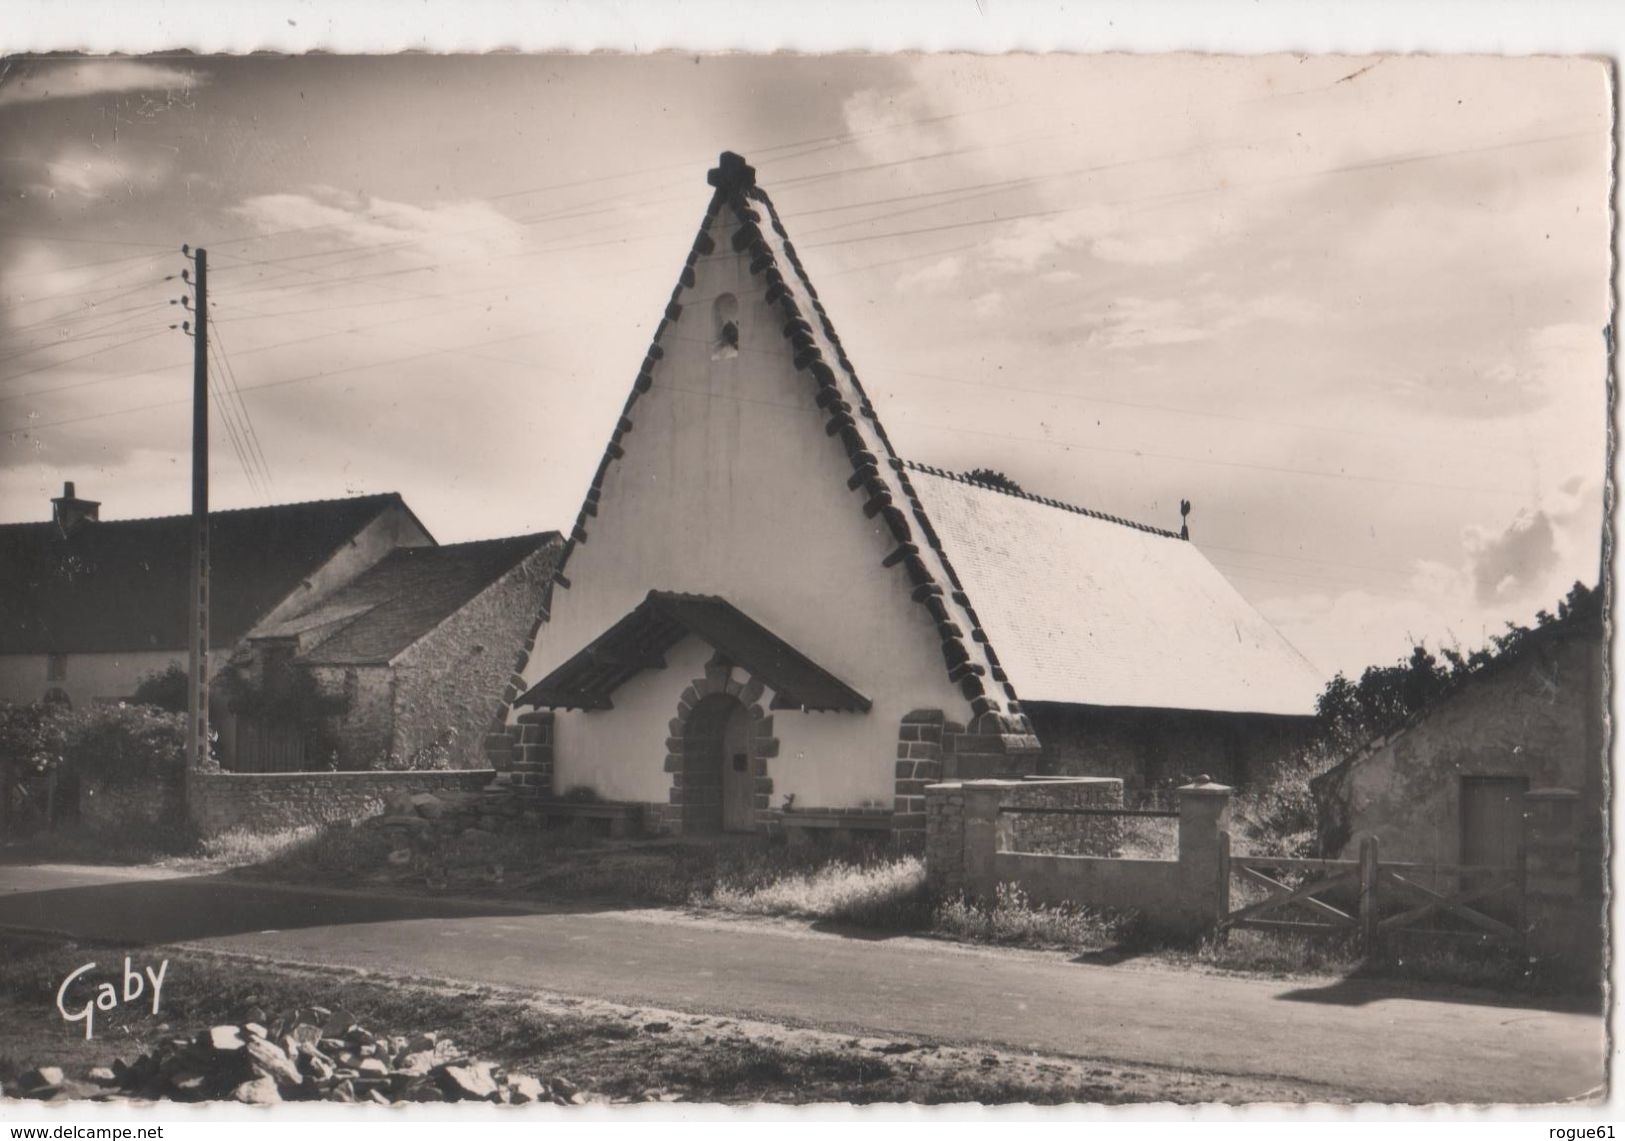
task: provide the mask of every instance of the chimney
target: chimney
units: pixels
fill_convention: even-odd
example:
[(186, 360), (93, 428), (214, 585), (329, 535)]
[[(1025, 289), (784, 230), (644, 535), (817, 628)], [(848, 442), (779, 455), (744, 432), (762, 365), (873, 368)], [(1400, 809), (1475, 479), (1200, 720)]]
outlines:
[(100, 501), (83, 500), (76, 497), (74, 481), (65, 481), (63, 495), (52, 499), (53, 519), (64, 537), (71, 536), (82, 524), (98, 522)]

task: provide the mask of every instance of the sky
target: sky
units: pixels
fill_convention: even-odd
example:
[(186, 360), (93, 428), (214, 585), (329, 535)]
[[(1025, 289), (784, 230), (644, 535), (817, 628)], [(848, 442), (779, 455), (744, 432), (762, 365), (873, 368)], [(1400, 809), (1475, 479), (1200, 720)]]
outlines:
[(161, 57), (0, 61), (0, 521), (44, 520), (65, 479), (115, 519), (188, 511), (191, 343), (182, 331), (182, 243), (208, 249), (215, 396), (211, 501), (216, 509), (398, 490), (442, 543), (570, 526), (709, 198), (705, 174), (723, 148), (744, 152), (773, 199), (900, 454), (932, 466), (1000, 469), (1032, 492), (1173, 529), (1188, 498), (1192, 539), (1252, 603), (1327, 674), (1397, 661), (1415, 641), (1469, 649), (1598, 575), (1605, 480), (1611, 94), (1602, 62), (1552, 58), (1124, 55)]

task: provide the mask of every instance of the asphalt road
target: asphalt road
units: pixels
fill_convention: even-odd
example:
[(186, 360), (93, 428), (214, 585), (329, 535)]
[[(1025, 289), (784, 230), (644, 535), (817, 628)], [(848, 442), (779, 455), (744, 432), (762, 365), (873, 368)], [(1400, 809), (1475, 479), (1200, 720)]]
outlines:
[[(430, 900), (254, 885), (218, 876), (154, 878), (151, 872), (59, 867), (0, 867), (0, 926), (53, 930), (137, 948), (171, 943), (394, 974), (485, 983), (877, 1035), (904, 1035), (1154, 1066), (1293, 1079), (1318, 1088), (1317, 1098), (1413, 1102), (1547, 1102), (1597, 1093), (1604, 1082), (1605, 1035), (1601, 1015), (1501, 1003), (1467, 991), (1443, 998), (1375, 980), (1280, 981), (1210, 975), (1127, 963), (1108, 965), (1043, 954), (984, 950), (917, 938), (859, 938), (796, 924), (697, 919), (666, 911), (520, 908), (462, 900)], [(172, 974), (166, 988), (184, 988), (185, 977)]]

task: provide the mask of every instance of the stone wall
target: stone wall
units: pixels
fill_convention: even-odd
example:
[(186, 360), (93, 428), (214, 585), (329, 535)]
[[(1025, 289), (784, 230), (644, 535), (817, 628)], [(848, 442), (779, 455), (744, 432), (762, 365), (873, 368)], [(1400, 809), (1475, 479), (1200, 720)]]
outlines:
[(1577, 795), (1570, 815), (1581, 862), (1600, 896), (1603, 855), (1604, 662), (1601, 634), (1551, 632), (1510, 660), (1485, 668), (1398, 733), (1346, 761), (1314, 781), (1323, 854), (1351, 856), (1364, 833), (1378, 836), (1383, 859), (1446, 864), (1461, 863), (1461, 792), (1464, 776), (1524, 778), (1530, 791), (1567, 788)]
[(983, 713), (972, 720), (967, 728), (949, 722), (943, 741), (943, 779), (950, 780), (1016, 777), (1035, 774), (1042, 746), (1027, 718), (997, 713)]
[(1125, 859), (1012, 851), (1017, 815), (999, 810), (1018, 802), (1033, 807), (1044, 801), (1112, 796), (1111, 783), (1079, 782), (1093, 787), (1063, 788), (1072, 782), (978, 780), (937, 784), (927, 789), (927, 879), (933, 899), (964, 897), (983, 901), (992, 900), (1001, 884), (1015, 883), (1033, 904), (1048, 906), (1067, 904), (1141, 914), (1149, 931), (1190, 938), (1211, 927), (1225, 914), (1228, 894), (1222, 850), (1229, 819), (1230, 788), (1212, 783), (1181, 788), (1178, 853), (1176, 859)]
[(323, 729), (332, 754), (323, 757), (321, 744), (314, 740), (306, 740), (306, 766), (320, 771), (330, 764), (345, 770), (365, 770), (381, 766), (390, 755), (394, 698), (394, 678), (389, 666), (307, 666), (324, 696), (345, 697), (348, 705), (343, 716), (330, 719)]
[[(1055, 812), (1003, 813), (1002, 847), (1011, 851), (1057, 854), (1112, 855), (1119, 832), (1118, 817), (1078, 816)], [(1035, 779), (1007, 790), (1000, 803), (1007, 808), (1121, 808), (1123, 801), (1123, 781), (1113, 778)]]
[(346, 772), (254, 774), (220, 773), (192, 773), (187, 795), (192, 822), (204, 836), (240, 828), (257, 833), (347, 819), (357, 819), (381, 813), (386, 800), (395, 795), (445, 791), (476, 792), (488, 785), (495, 774), (489, 770), (454, 771)]
[(443, 762), (452, 768), (467, 769), (485, 767), (484, 737), (495, 715), (506, 713), (505, 690), (514, 672), (516, 654), (523, 654), (540, 607), (544, 604), (559, 546), (555, 541), (531, 554), (402, 654), (395, 663), (390, 752), (406, 763)]
[(1267, 780), (1278, 764), (1307, 743), (1313, 729), (1313, 719), (1189, 711), (1093, 707), (1022, 702), (1043, 747), (1036, 771), (1045, 775), (1120, 777), (1128, 788), (1174, 788), (1204, 774), (1239, 788)]
[(81, 822), (95, 828), (119, 828), (129, 826), (153, 826), (171, 824), (179, 819), (182, 807), (179, 784), (174, 780), (159, 779), (131, 785), (85, 782), (77, 793), (77, 813)]

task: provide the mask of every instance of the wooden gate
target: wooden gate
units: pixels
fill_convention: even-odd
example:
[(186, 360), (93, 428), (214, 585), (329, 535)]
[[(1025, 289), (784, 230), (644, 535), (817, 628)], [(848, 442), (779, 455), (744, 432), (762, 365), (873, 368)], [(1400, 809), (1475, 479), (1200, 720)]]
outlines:
[(244, 717), (237, 720), (233, 771), (248, 773), (300, 772), (306, 769), (306, 752), (303, 734), (297, 726), (278, 721)]
[[(1228, 834), (1222, 844), (1224, 916), (1219, 925), (1220, 933), (1238, 928), (1353, 937), (1367, 954), (1389, 937), (1403, 934), (1442, 938), (1477, 938), (1516, 948), (1523, 946), (1524, 871), (1521, 848), (1510, 865), (1440, 865), (1381, 861), (1376, 837), (1363, 838), (1359, 860), (1230, 855)], [(1265, 894), (1232, 910), (1229, 902), (1234, 884)]]

